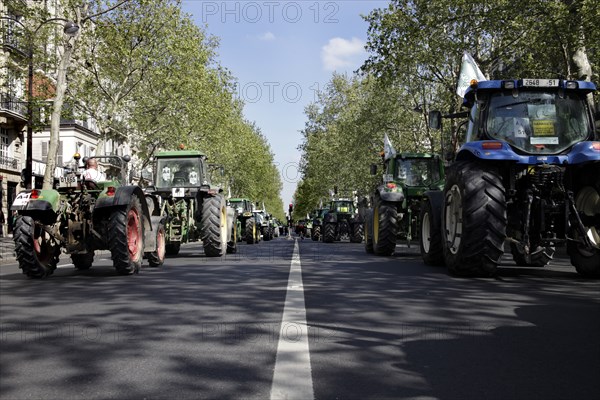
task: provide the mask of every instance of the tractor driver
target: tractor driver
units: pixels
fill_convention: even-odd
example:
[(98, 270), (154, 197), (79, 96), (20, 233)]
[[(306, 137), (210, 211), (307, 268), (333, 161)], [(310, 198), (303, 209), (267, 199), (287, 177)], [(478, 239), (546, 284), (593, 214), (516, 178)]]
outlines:
[(86, 162), (86, 168), (82, 175), (85, 180), (90, 181), (94, 181), (94, 182), (107, 180), (104, 173), (98, 170), (97, 160), (94, 158), (89, 158)]

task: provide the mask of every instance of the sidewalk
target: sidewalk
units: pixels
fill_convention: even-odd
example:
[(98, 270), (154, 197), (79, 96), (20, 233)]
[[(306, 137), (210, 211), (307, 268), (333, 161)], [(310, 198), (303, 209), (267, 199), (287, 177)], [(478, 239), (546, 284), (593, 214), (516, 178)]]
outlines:
[(8, 237), (0, 237), (0, 265), (6, 264), (8, 263), (12, 263), (16, 261), (14, 251), (14, 242), (12, 236)]

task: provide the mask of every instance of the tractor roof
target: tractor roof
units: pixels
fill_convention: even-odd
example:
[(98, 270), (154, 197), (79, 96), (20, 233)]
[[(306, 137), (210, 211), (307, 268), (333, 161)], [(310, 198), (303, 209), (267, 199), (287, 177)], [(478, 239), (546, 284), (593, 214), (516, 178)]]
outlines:
[(202, 152), (195, 150), (178, 150), (174, 151), (165, 151), (157, 153), (156, 156), (158, 158), (165, 158), (170, 157), (168, 158), (179, 157), (184, 158), (195, 157), (199, 157), (206, 156), (206, 154)]
[(436, 157), (432, 154), (426, 153), (398, 153), (396, 156), (397, 159), (417, 158), (432, 158)]
[(554, 79), (511, 79), (507, 80), (498, 80), (474, 81), (467, 89), (464, 98), (464, 105), (473, 103), (476, 92), (497, 92), (503, 90), (523, 89), (528, 90), (553, 89), (557, 90), (560, 89), (570, 92), (574, 92), (582, 94), (587, 94), (596, 91), (596, 87), (594, 83), (585, 81), (581, 81)]

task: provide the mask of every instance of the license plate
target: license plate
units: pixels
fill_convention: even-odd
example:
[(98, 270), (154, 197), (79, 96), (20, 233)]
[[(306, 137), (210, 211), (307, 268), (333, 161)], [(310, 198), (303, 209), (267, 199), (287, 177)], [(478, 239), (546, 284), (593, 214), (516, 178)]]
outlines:
[(558, 79), (523, 79), (523, 86), (530, 87), (558, 87)]
[(178, 198), (185, 197), (185, 188), (172, 188), (172, 197), (174, 198)]
[(63, 188), (68, 187), (66, 188), (73, 187), (77, 187), (77, 176), (74, 174), (69, 174), (59, 178), (59, 187)]
[(19, 193), (15, 199), (12, 205), (14, 207), (21, 207), (25, 205), (29, 202), (30, 194), (31, 193)]

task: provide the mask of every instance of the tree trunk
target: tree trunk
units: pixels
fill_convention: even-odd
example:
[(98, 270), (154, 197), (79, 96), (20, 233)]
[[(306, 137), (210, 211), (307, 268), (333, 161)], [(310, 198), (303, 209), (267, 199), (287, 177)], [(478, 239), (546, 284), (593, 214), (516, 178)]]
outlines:
[(43, 182), (43, 189), (52, 189), (54, 181), (54, 173), (56, 166), (56, 160), (60, 139), (60, 124), (64, 97), (67, 87), (67, 82), (66, 78), (67, 70), (70, 64), (73, 47), (77, 37), (77, 36), (66, 41), (63, 54), (59, 66), (57, 76), (56, 90), (55, 97), (52, 109), (50, 135), (50, 140), (48, 149), (47, 162)]

